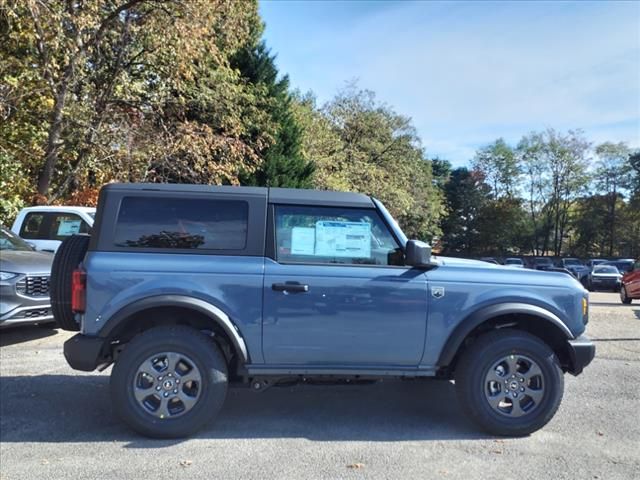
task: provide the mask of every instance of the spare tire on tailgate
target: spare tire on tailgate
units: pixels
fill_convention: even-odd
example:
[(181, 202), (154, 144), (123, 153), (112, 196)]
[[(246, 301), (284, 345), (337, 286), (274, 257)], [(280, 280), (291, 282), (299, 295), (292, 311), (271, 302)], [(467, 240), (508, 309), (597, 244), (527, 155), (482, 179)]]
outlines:
[(56, 252), (52, 266), (50, 281), (50, 296), (52, 311), (57, 324), (60, 328), (70, 331), (78, 331), (80, 327), (71, 308), (72, 280), (73, 271), (80, 265), (86, 253), (90, 239), (90, 235), (72, 235), (63, 241)]

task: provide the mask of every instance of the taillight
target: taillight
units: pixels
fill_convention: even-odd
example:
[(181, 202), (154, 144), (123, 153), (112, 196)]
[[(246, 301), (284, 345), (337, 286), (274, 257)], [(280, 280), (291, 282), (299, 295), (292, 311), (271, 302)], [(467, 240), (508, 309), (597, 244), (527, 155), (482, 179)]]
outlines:
[(71, 306), (73, 313), (84, 313), (86, 306), (86, 272), (80, 268), (73, 271), (72, 276), (72, 283)]

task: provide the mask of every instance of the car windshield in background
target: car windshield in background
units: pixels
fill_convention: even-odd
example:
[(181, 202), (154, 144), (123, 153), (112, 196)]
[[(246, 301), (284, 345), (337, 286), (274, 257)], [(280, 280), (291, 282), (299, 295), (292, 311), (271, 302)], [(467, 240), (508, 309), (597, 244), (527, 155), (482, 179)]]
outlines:
[(619, 272), (617, 268), (613, 266), (598, 266), (594, 268), (594, 273), (596, 274), (600, 273), (605, 274), (619, 274)]
[(522, 265), (522, 260), (518, 259), (509, 259), (505, 260), (505, 265)]
[(621, 273), (625, 273), (630, 271), (633, 270), (633, 261), (629, 260), (629, 261), (624, 260), (626, 261), (621, 261), (611, 262), (607, 263), (607, 266), (613, 266), (618, 269)]
[(31, 251), (33, 250), (30, 245), (10, 231), (3, 228), (0, 231), (0, 250), (27, 251)]
[(565, 265), (574, 265), (581, 266), (582, 264), (579, 260), (575, 259), (565, 259), (564, 262)]
[(538, 265), (552, 265), (552, 260), (549, 258), (538, 258), (536, 259), (535, 260), (535, 264)]

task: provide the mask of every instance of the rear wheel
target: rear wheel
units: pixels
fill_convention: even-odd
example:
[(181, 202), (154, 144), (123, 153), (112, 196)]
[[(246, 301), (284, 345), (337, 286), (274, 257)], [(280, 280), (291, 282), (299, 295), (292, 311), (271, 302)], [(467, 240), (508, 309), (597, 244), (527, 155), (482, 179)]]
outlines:
[(111, 377), (111, 397), (115, 411), (132, 429), (144, 435), (155, 438), (177, 438), (190, 435), (206, 425), (217, 415), (223, 405), (227, 390), (227, 364), (219, 348), (212, 340), (193, 328), (182, 326), (163, 326), (147, 330), (129, 342), (115, 364)]
[(89, 244), (90, 236), (86, 235), (72, 235), (63, 241), (56, 252), (52, 266), (50, 281), (50, 295), (52, 311), (56, 322), (59, 327), (65, 330), (72, 331), (78, 331), (80, 327), (71, 308), (72, 278), (73, 271), (77, 268), (84, 258)]
[(552, 419), (560, 404), (564, 389), (564, 377), (555, 354), (546, 344), (536, 337), (528, 333), (512, 330), (490, 332), (478, 338), (464, 353), (460, 359), (455, 378), (457, 394), (463, 410), (482, 428), (491, 434), (511, 436), (527, 435), (539, 429)]
[(621, 302), (624, 304), (631, 304), (632, 302), (632, 298), (629, 297), (627, 293), (626, 289), (623, 285), (620, 290), (620, 294)]

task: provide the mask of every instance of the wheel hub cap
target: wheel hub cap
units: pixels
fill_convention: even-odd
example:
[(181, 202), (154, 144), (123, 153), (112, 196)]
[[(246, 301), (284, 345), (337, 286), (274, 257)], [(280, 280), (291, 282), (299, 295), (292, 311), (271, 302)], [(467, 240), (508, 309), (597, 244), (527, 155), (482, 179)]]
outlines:
[(534, 411), (544, 398), (544, 377), (541, 369), (535, 361), (524, 355), (513, 354), (498, 359), (489, 369), (485, 377), (484, 388), (485, 398), (491, 408), (499, 414), (509, 417), (520, 417)]
[(163, 384), (163, 388), (166, 390), (170, 390), (173, 389), (174, 385), (174, 383), (170, 380), (166, 380)]
[(139, 406), (147, 413), (162, 419), (173, 418), (183, 415), (192, 409), (199, 400), (202, 388), (202, 376), (195, 362), (184, 354), (173, 352), (163, 352), (152, 355), (139, 365), (133, 380), (133, 394)]

